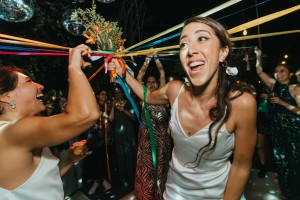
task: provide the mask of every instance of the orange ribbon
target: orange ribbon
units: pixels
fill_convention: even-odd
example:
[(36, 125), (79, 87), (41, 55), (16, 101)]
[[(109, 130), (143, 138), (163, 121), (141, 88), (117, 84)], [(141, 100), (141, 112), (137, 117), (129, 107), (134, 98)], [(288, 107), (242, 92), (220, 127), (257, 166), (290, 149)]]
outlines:
[[(124, 78), (126, 77), (126, 70), (127, 70), (125, 65), (123, 61), (119, 58), (116, 58), (122, 69), (122, 73), (121, 77)], [(116, 80), (117, 74), (116, 69), (109, 71), (110, 79), (111, 81), (109, 82), (114, 82)], [(108, 63), (112, 58), (113, 58), (114, 54), (111, 54), (107, 56), (104, 61), (105, 69), (105, 73), (107, 73)]]

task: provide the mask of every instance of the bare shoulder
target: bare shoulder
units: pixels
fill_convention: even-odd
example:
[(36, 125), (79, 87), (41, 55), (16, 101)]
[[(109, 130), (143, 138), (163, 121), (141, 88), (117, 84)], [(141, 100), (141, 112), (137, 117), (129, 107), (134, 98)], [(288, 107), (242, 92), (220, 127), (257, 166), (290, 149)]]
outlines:
[[(235, 130), (235, 132), (240, 132), (237, 130), (241, 130), (245, 131), (245, 129), (252, 130), (254, 126), (255, 128), (256, 121), (257, 107), (256, 100), (253, 95), (247, 92), (244, 92), (239, 96), (231, 101), (232, 105), (232, 108), (230, 116), (227, 123), (227, 128), (229, 132)], [(236, 95), (235, 92), (231, 95)]]
[(290, 85), (289, 89), (292, 96), (296, 101), (296, 102), (299, 108), (300, 104), (300, 85), (298, 84), (293, 84), (295, 85)]
[(182, 87), (184, 83), (184, 82), (177, 80), (173, 81), (171, 81), (166, 84), (167, 95), (171, 104), (172, 105), (179, 92)]
[(176, 89), (180, 89), (184, 83), (181, 81), (179, 80), (176, 80), (168, 82), (169, 86), (167, 87), (171, 89), (171, 90)]
[(10, 145), (15, 146), (13, 145), (18, 146), (20, 147), (29, 140), (32, 140), (35, 133), (36, 132), (32, 131), (31, 127), (33, 127), (35, 123), (37, 118), (42, 118), (37, 116), (33, 116), (31, 117), (24, 117), (15, 121), (6, 123), (6, 124), (1, 125), (0, 129), (0, 133), (3, 140)]
[(4, 123), (0, 124), (0, 147), (4, 147), (5, 149), (5, 145), (9, 144), (8, 143), (7, 141), (8, 137), (8, 133), (9, 123)]
[[(243, 92), (241, 95), (236, 98), (232, 100), (233, 108), (233, 109), (237, 108), (238, 109), (251, 109), (255, 108), (256, 110), (256, 100), (253, 95), (247, 92)], [(238, 95), (239, 91), (235, 94), (231, 94), (231, 97), (235, 97), (233, 96)]]
[(290, 94), (291, 92), (292, 96), (300, 95), (300, 85), (298, 84), (293, 84), (289, 86)]
[(255, 118), (256, 117), (257, 109), (257, 105), (256, 100), (253, 95), (247, 92), (243, 92), (241, 95), (236, 98), (232, 100), (232, 115), (235, 122), (236, 123), (240, 122), (244, 124), (244, 120), (248, 120), (247, 121)]

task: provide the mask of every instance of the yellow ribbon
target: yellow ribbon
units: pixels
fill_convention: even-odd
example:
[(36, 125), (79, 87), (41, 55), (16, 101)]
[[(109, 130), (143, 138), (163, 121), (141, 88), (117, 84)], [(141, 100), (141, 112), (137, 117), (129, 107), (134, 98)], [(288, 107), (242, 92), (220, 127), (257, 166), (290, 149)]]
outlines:
[[(136, 47), (146, 43), (164, 35), (171, 32), (183, 27), (184, 23), (181, 23), (163, 32), (153, 36), (130, 47), (123, 50), (122, 52), (125, 52)], [(199, 15), (197, 16), (200, 16), (205, 17), (230, 6), (241, 1), (242, 0), (231, 0), (218, 6), (206, 12)]]
[(290, 31), (275, 32), (273, 33), (260, 34), (254, 35), (244, 36), (231, 38), (232, 41), (237, 41), (246, 40), (259, 38), (268, 37), (281, 35), (295, 33), (299, 33), (300, 31), (300, 30), (292, 30)]
[[(124, 57), (140, 55), (147, 55), (171, 49), (179, 49), (179, 45), (176, 45), (151, 49), (137, 51), (130, 53), (125, 54), (126, 51), (148, 42), (159, 37), (177, 29), (183, 27), (183, 23), (178, 25), (161, 33), (149, 38), (130, 47), (115, 55), (114, 57)], [(251, 21), (238, 26), (228, 30), (229, 34), (233, 34), (235, 33), (264, 23), (280, 17), (300, 9), (300, 5), (298, 5), (293, 7), (271, 14)], [(48, 43), (41, 42), (33, 40), (2, 34), (0, 34), (0, 37), (8, 39), (13, 39), (11, 40), (0, 39), (0, 42), (4, 43), (15, 44), (30, 46), (34, 46), (50, 48), (68, 50), (70, 47), (66, 47)], [(292, 31), (287, 31), (255, 35), (249, 36), (236, 37), (230, 38), (234, 41), (246, 40), (251, 39), (281, 35), (285, 34), (296, 33), (300, 32), (300, 30), (290, 30)], [(230, 6), (242, 0), (231, 0), (204, 13), (200, 15), (204, 17)], [(178, 53), (168, 53), (164, 54), (164, 53), (158, 54), (161, 56), (165, 56), (179, 54)], [(107, 54), (107, 51), (91, 51), (94, 53), (102, 53)], [(14, 41), (18, 39), (20, 41)]]
[[(10, 40), (6, 40), (0, 39), (0, 42), (14, 44), (20, 44), (30, 46), (35, 46), (46, 47), (50, 48), (61, 49), (68, 50), (69, 48), (70, 47), (66, 47), (52, 44), (48, 43), (41, 42), (33, 40), (23, 38), (14, 36), (12, 36), (4, 34), (0, 34), (0, 37), (8, 39), (12, 39)], [(18, 40), (23, 42), (13, 41), (11, 40)]]
[(288, 9), (283, 10), (272, 14), (267, 15), (243, 24), (228, 30), (229, 34), (233, 34), (237, 32), (245, 30), (250, 28), (264, 23), (280, 17), (295, 11), (299, 9), (300, 9), (300, 5), (298, 5), (293, 7), (292, 7)]

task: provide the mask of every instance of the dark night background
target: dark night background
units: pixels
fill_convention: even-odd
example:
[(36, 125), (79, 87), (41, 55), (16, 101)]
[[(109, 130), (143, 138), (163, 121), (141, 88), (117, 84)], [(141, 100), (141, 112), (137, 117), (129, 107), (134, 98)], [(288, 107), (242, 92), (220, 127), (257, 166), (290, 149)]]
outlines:
[[(193, 1), (189, 0), (185, 1), (140, 0), (136, 1), (132, 0), (116, 0), (115, 2), (107, 4), (95, 1), (99, 13), (109, 21), (117, 21), (123, 30), (123, 36), (126, 40), (125, 45), (126, 48), (152, 36), (160, 33), (181, 23), (188, 18), (200, 14), (226, 2), (219, 0)], [(72, 35), (63, 28), (61, 24), (62, 15), (67, 9), (75, 7), (71, 0), (64, 0), (42, 1), (34, 0), (35, 6), (35, 13), (32, 19), (26, 22), (20, 23), (10, 23), (0, 20), (0, 33), (21, 37), (68, 47), (72, 47), (85, 42), (83, 36), (76, 36)], [(283, 60), (284, 53), (289, 55), (287, 62), (297, 70), (300, 65), (300, 55), (298, 49), (300, 45), (300, 33), (283, 35), (235, 42), (233, 45), (239, 49), (234, 50), (237, 67), (242, 67), (242, 56), (245, 50), (250, 54), (250, 59), (254, 62), (253, 46), (261, 46), (264, 54), (264, 59), (265, 71), (271, 73), (275, 65)], [(54, 57), (22, 56), (0, 55), (0, 63), (5, 64), (14, 64), (25, 68), (32, 72), (36, 80), (45, 85), (45, 91), (52, 89), (62, 90), (65, 94), (67, 91), (67, 57)], [(267, 1), (253, 0), (244, 0), (230, 7), (212, 14), (211, 17), (219, 21), (229, 29), (257, 18), (295, 6), (300, 4), (300, 0), (271, 0)], [(262, 34), (300, 29), (300, 11), (298, 10), (279, 18), (265, 23), (259, 26), (247, 30), (249, 35), (257, 35), (258, 31)], [(183, 75), (176, 55), (162, 60), (167, 76), (176, 76), (180, 79)], [(95, 90), (110, 85), (108, 76), (102, 71), (90, 82)], [(102, 65), (103, 59), (93, 62), (93, 67), (85, 70), (88, 77), (92, 74)], [(153, 47), (176, 45), (178, 42), (178, 37), (173, 39), (159, 44)], [(136, 73), (144, 61), (144, 57), (135, 57), (136, 67), (132, 66)], [(88, 0), (82, 3), (77, 2), (76, 7), (86, 8), (91, 7), (92, 1)], [(159, 39), (166, 37), (180, 31), (178, 30), (161, 37)], [(153, 61), (150, 68), (155, 69), (151, 72), (156, 74), (154, 62)], [(232, 37), (242, 36), (241, 32), (232, 35)], [(241, 49), (239, 47), (253, 47)]]

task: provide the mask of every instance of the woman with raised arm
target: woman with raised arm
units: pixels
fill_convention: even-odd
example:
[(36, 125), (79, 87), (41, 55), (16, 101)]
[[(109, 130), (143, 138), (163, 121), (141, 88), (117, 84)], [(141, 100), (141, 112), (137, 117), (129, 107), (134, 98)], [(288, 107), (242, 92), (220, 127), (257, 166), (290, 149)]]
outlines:
[(0, 158), (1, 162), (0, 167), (0, 199), (5, 199), (23, 200), (27, 199), (34, 200), (63, 200), (64, 196), (63, 187), (60, 175), (63, 175), (75, 162), (84, 157), (85, 151), (80, 152), (82, 155), (77, 156), (68, 152), (67, 160), (59, 162), (58, 158), (52, 155), (48, 147), (60, 144), (69, 140), (77, 136), (85, 131), (95, 123), (99, 116), (99, 111), (94, 94), (89, 82), (86, 77), (81, 68), (87, 65), (81, 56), (88, 56), (91, 50), (88, 46), (83, 44), (69, 50), (69, 64), (68, 68), (69, 78), (69, 90), (68, 101), (65, 112), (52, 116), (45, 117), (36, 115), (45, 110), (45, 106), (42, 101), (43, 93), (42, 94), (43, 86), (32, 81), (28, 74), (19, 68), (8, 66), (0, 66)]
[(257, 57), (256, 68), (257, 73), (270, 90), (269, 107), (271, 134), (276, 169), (278, 176), (278, 181), (283, 197), (289, 199), (298, 199), (300, 195), (300, 117), (300, 87), (297, 82), (293, 83), (292, 79), (293, 73), (289, 65), (280, 64), (275, 67), (274, 79), (263, 71), (263, 68), (261, 58), (262, 53), (260, 49), (256, 47), (255, 52)]
[[(159, 200), (163, 198), (163, 193), (165, 189), (165, 185), (167, 178), (167, 173), (169, 168), (169, 164), (173, 147), (173, 144), (171, 136), (168, 132), (169, 114), (169, 104), (159, 105), (149, 105), (145, 108), (145, 104), (141, 101), (142, 104), (140, 114), (141, 112), (141, 121), (145, 124), (152, 127), (153, 132), (150, 132), (148, 127), (144, 125), (139, 125), (138, 140), (138, 147), (137, 160), (134, 195), (138, 199), (150, 200), (154, 199)], [(149, 74), (147, 76), (145, 85), (149, 91), (153, 91), (164, 86), (166, 82), (165, 74), (163, 66), (158, 57), (154, 55), (154, 61), (159, 72), (159, 84), (156, 76)], [(144, 63), (140, 69), (136, 79), (141, 83), (142, 81), (152, 57), (146, 57)], [(145, 111), (147, 107), (149, 114), (151, 120), (151, 124), (148, 124), (146, 118)], [(155, 162), (153, 162), (152, 156), (154, 149), (155, 148), (156, 155)], [(155, 187), (155, 174), (156, 172), (159, 184)], [(154, 139), (154, 144), (150, 141), (152, 136)], [(158, 170), (155, 172), (154, 167)], [(145, 171), (147, 174), (145, 177)]]
[[(146, 100), (147, 104), (165, 104), (170, 103), (171, 109), (170, 129), (174, 144), (165, 190), (163, 195), (163, 199), (187, 199), (191, 200), (210, 199), (236, 200), (241, 198), (250, 173), (252, 158), (256, 142), (256, 102), (248, 87), (232, 79), (232, 75), (236, 75), (236, 68), (227, 67), (226, 59), (231, 55), (232, 44), (228, 33), (224, 27), (216, 21), (209, 18), (195, 17), (186, 20), (179, 41), (181, 63), (189, 82), (171, 81), (161, 88), (153, 91), (147, 91)], [(144, 99), (143, 85), (127, 73), (126, 81), (140, 99)], [(110, 71), (116, 69), (118, 75), (122, 76), (122, 68), (115, 58), (109, 64)], [(228, 159), (233, 154), (232, 162)]]

